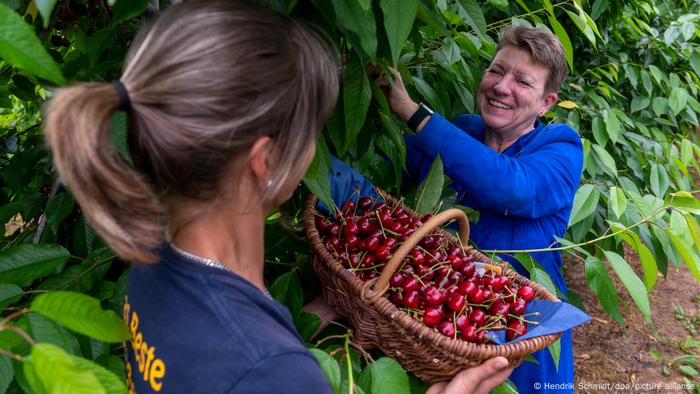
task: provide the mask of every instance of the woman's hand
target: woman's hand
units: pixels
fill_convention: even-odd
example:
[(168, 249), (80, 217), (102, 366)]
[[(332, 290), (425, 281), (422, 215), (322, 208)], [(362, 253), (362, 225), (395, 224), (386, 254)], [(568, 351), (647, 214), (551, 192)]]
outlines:
[(389, 67), (389, 69), (395, 80), (393, 84), (386, 75), (376, 78), (376, 83), (384, 93), (392, 109), (398, 117), (404, 121), (407, 121), (418, 109), (418, 104), (411, 99), (402, 80), (401, 74), (395, 69)]
[(316, 337), (321, 331), (327, 327), (330, 322), (339, 318), (340, 316), (335, 310), (332, 306), (325, 302), (321, 294), (315, 297), (315, 298), (305, 305), (303, 306), (302, 310), (306, 312), (315, 314), (321, 319), (321, 323), (317, 331), (311, 336), (310, 340)]
[(508, 369), (508, 360), (503, 357), (496, 357), (485, 362), (479, 366), (467, 369), (462, 371), (454, 377), (451, 381), (436, 383), (429, 388), (426, 394), (465, 394), (469, 393), (476, 394), (487, 394), (492, 389), (507, 379), (513, 369)]

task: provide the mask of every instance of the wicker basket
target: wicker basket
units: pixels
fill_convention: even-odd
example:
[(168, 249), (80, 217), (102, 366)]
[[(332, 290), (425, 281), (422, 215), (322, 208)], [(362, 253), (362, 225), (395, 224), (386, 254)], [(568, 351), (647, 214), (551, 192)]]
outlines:
[[(468, 222), (463, 212), (455, 209), (445, 211), (431, 218), (399, 247), (387, 264), (380, 276), (364, 283), (331, 255), (323, 245), (315, 223), (315, 217), (320, 214), (315, 207), (319, 199), (311, 194), (307, 199), (304, 215), (304, 226), (312, 248), (312, 261), (323, 285), (323, 294), (326, 301), (336, 309), (339, 314), (349, 319), (354, 329), (354, 342), (366, 349), (376, 347), (399, 362), (403, 367), (425, 381), (432, 382), (449, 380), (461, 370), (481, 364), (485, 360), (498, 356), (505, 356), (513, 367), (519, 365), (528, 354), (545, 348), (559, 338), (561, 333), (536, 337), (508, 344), (477, 344), (444, 336), (416, 320), (389, 301), (383, 294), (389, 289), (389, 279), (409, 251), (431, 230), (452, 219), (460, 221), (460, 236), (462, 244), (467, 246), (468, 234)], [(493, 261), (475, 249), (465, 246), (465, 252), (471, 254), (474, 260), (493, 265), (512, 281), (521, 286), (528, 285), (535, 290), (537, 298), (554, 301), (560, 301), (545, 289), (501, 264)], [(392, 196), (379, 191), (389, 205), (400, 204)], [(455, 244), (459, 241), (448, 232), (439, 229), (442, 235)], [(408, 207), (402, 207), (413, 218), (421, 217)]]

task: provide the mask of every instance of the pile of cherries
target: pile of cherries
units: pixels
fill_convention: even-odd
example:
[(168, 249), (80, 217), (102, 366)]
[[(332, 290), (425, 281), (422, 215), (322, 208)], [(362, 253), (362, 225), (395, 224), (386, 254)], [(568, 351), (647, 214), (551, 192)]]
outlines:
[[(506, 277), (491, 270), (486, 270), (480, 276), (472, 256), (435, 229), (422, 239), (409, 253), (390, 280), (390, 288), (385, 294), (391, 302), (416, 319), (446, 336), (479, 344), (487, 342), (486, 332), (505, 330), (505, 338), (509, 341), (525, 334), (527, 330), (525, 312), (527, 305), (535, 296), (535, 291), (529, 286), (518, 286)], [(333, 257), (360, 279), (366, 281), (378, 277), (393, 254), (400, 245), (433, 215), (428, 214), (419, 219), (413, 218), (397, 203), (395, 207), (364, 196), (356, 204), (349, 198), (334, 217), (316, 216), (315, 223), (323, 244)]]

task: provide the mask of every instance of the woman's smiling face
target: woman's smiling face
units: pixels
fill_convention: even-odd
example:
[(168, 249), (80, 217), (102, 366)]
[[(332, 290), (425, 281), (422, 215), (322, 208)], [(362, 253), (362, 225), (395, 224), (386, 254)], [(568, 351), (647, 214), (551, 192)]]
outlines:
[(478, 91), (477, 102), (480, 113), (488, 129), (502, 135), (521, 135), (531, 130), (537, 117), (544, 113), (556, 102), (557, 96), (554, 92), (545, 93), (545, 88), (549, 72), (546, 68), (533, 62), (531, 56), (527, 51), (511, 46), (507, 46), (499, 50), (484, 74)]

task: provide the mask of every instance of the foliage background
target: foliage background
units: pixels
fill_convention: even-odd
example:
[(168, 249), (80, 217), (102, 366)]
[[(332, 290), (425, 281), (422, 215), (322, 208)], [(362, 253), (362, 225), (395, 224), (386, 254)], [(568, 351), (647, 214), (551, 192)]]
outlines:
[[(477, 2), (473, 0), (267, 0), (271, 6), (321, 27), (337, 45), (343, 70), (341, 96), (318, 144), (318, 153), (297, 193), (280, 211), (270, 215), (266, 229), (266, 279), (274, 296), (288, 306), (303, 337), (308, 340), (319, 325), (317, 317), (300, 311), (303, 304), (317, 294), (320, 286), (309, 263), (309, 247), (302, 239), (299, 210), (308, 191), (328, 197), (328, 154), (336, 154), (389, 193), (406, 197), (406, 203), (424, 213), (454, 206), (455, 197), (444, 187), (450, 183), (438, 170), (431, 174), (429, 184), (413, 185), (402, 181), (404, 125), (393, 117), (384, 98), (365, 71), (366, 63), (398, 67), (414, 99), (425, 102), (447, 118), (474, 111), (474, 95), (484, 69), (494, 52), (499, 30), (509, 24), (527, 24), (552, 30), (564, 44), (571, 73), (560, 93), (560, 104), (544, 116), (547, 122), (567, 122), (580, 132), (585, 148), (585, 168), (566, 238), (561, 241), (563, 252), (585, 260), (586, 280), (607, 313), (620, 324), (625, 324), (611, 276), (617, 275), (646, 319), (650, 319), (649, 295), (660, 273), (685, 265), (700, 283), (700, 228), (696, 220), (700, 210), (691, 173), (697, 171), (700, 56), (699, 1), (531, 0)], [(127, 47), (141, 24), (170, 4), (135, 0), (4, 0), (0, 1), (0, 219), (5, 226), (0, 241), (0, 392), (125, 392), (125, 372), (121, 357), (129, 333), (120, 318), (128, 268), (87, 226), (69, 192), (60, 186), (43, 142), (40, 109), (54, 87), (86, 80), (107, 81), (118, 78)], [(348, 329), (333, 325), (309, 345), (338, 393), (356, 385), (358, 392), (422, 392), (426, 387), (389, 358), (353, 349)], [(526, 251), (510, 251), (529, 269), (532, 278), (553, 290), (550, 279)], [(125, 152), (126, 117), (118, 113), (113, 121), (115, 149)], [(624, 260), (623, 242), (641, 258), (640, 276)], [(575, 293), (567, 300), (578, 305)]]

